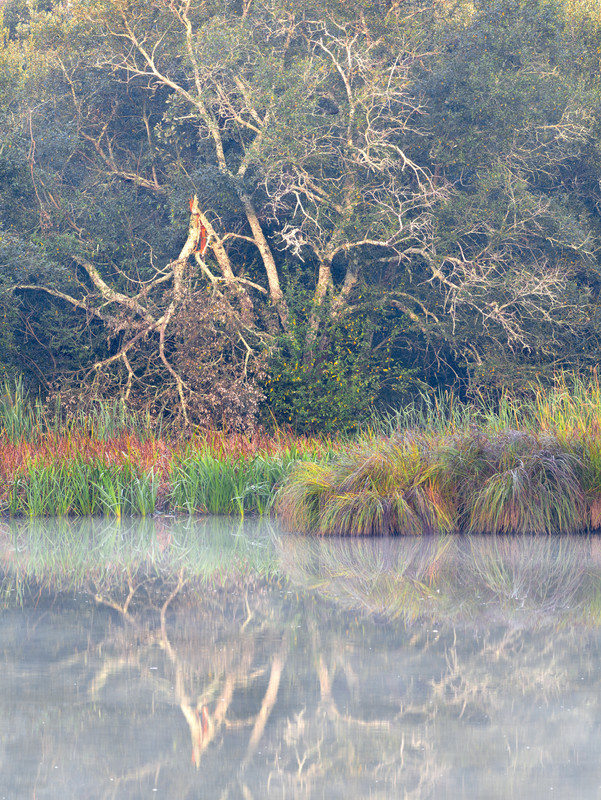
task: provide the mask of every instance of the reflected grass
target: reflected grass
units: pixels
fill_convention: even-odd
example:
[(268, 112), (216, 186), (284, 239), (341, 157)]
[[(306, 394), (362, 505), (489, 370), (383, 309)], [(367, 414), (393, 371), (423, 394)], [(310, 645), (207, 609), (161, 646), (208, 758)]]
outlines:
[(452, 541), (452, 537), (408, 537), (402, 540), (319, 540), (288, 536), (280, 538), (276, 543), (281, 567), (293, 585), (314, 593), (321, 599), (331, 601), (344, 608), (391, 620), (402, 619), (408, 624), (423, 616), (432, 605), (434, 585)]
[(246, 522), (244, 535), (238, 525), (215, 519), (173, 518), (121, 519), (71, 519), (66, 517), (48, 522), (37, 517), (26, 521), (11, 520), (0, 525), (0, 558), (1, 570), (0, 593), (7, 603), (33, 591), (62, 592), (70, 593), (84, 591), (96, 596), (100, 593), (116, 596), (139, 591), (148, 600), (148, 591), (167, 591), (182, 580), (192, 588), (212, 583), (234, 582), (256, 578), (266, 581), (275, 571), (274, 552), (268, 541), (272, 528)]
[(569, 623), (597, 627), (601, 624), (601, 541), (596, 537), (568, 536), (560, 538), (546, 537), (455, 536), (445, 535), (438, 537), (410, 537), (380, 540), (362, 539), (321, 539), (291, 536), (279, 538), (276, 543), (281, 568), (292, 585), (313, 593), (322, 600), (358, 614), (374, 615), (385, 620), (402, 619), (406, 624), (438, 622), (449, 625), (467, 624), (479, 628), (499, 624), (520, 628), (535, 628)]
[(501, 622), (520, 628), (569, 623), (601, 627), (601, 540), (596, 537), (494, 537), (448, 535), (378, 539), (318, 538), (284, 535), (268, 519), (238, 522), (221, 518), (72, 519), (67, 517), (49, 522), (42, 519), (12, 520), (0, 525), (0, 594), (5, 606), (34, 601), (42, 593), (85, 593), (125, 614), (130, 606), (158, 609), (175, 588), (204, 597), (207, 590), (229, 587), (234, 591), (245, 591), (275, 582), (299, 593), (311, 595), (327, 615), (332, 607), (361, 616), (374, 616), (381, 620), (398, 620), (407, 625), (436, 621), (485, 627)]
[(509, 606), (522, 610), (542, 614), (577, 608), (587, 598), (593, 597), (591, 591), (601, 574), (591, 563), (591, 543), (583, 538), (569, 538), (556, 539), (547, 537), (538, 539), (527, 537), (516, 540), (504, 537), (478, 538), (468, 537), (461, 559), (468, 580), (473, 588), (485, 602), (495, 601), (505, 608)]

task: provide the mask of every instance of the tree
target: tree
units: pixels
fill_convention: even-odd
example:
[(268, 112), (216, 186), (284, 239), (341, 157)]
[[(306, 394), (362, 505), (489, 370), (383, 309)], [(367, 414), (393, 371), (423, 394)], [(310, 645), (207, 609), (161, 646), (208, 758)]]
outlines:
[[(454, 187), (453, 200), (437, 215), (436, 252), (437, 276), (452, 325), (447, 340), (475, 383), (522, 388), (531, 380), (563, 367), (579, 369), (596, 349), (594, 326), (598, 240), (597, 181), (594, 164), (598, 161), (596, 105), (600, 90), (597, 72), (580, 71), (576, 51), (582, 51), (582, 36), (574, 37), (567, 3), (542, 4), (534, 0), (458, 5), (452, 18), (443, 6), (434, 29), (437, 64), (424, 78), (424, 90), (431, 97), (430, 110), (435, 135), (430, 156)], [(591, 20), (583, 26), (591, 32)]]
[[(310, 426), (351, 424), (373, 404), (419, 383), (488, 375), (502, 363), (558, 364), (574, 355), (574, 344), (591, 325), (596, 241), (594, 182), (590, 173), (596, 122), (589, 93), (572, 91), (576, 80), (559, 60), (558, 12), (529, 1), (465, 6), (450, 19), (444, 6), (353, 4), (300, 2), (293, 8), (281, 0), (213, 5), (194, 1), (78, 0), (33, 13), (19, 45), (28, 62), (20, 110), (27, 123), (29, 193), (39, 210), (18, 222), (44, 254), (32, 276), (13, 285), (25, 308), (44, 304), (62, 319), (74, 314), (91, 333), (86, 354), (73, 353), (72, 368), (84, 369), (93, 391), (121, 392), (125, 400), (178, 409), (182, 420), (252, 425), (263, 388), (278, 419)], [(54, 353), (47, 326), (31, 321), (33, 334)]]
[[(31, 127), (31, 141), (37, 155), (33, 175), (40, 206), (40, 224), (53, 239), (70, 227), (71, 256), (78, 292), (41, 284), (19, 283), (19, 292), (42, 292), (100, 321), (112, 335), (111, 353), (92, 365), (97, 377), (119, 362), (125, 370), (123, 389), (126, 400), (153, 358), (176, 389), (184, 419), (195, 391), (192, 365), (185, 355), (179, 367), (173, 363), (186, 312), (203, 296), (227, 310), (229, 333), (241, 347), (244, 374), (255, 356), (270, 345), (277, 330), (291, 330), (278, 259), (269, 238), (302, 259), (304, 248), (319, 262), (305, 346), (306, 361), (315, 347), (327, 348), (327, 336), (317, 340), (322, 319), (339, 319), (358, 280), (359, 260), (348, 255), (357, 248), (385, 249), (402, 261), (425, 236), (429, 210), (443, 196), (426, 171), (404, 154), (401, 145), (422, 110), (408, 88), (408, 69), (416, 54), (398, 55), (399, 35), (375, 38), (364, 18), (326, 24), (270, 6), (221, 18), (197, 4), (127, 4), (116, 2), (72, 4), (38, 20), (32, 35), (36, 48), (47, 52), (54, 87), (52, 99)], [(120, 246), (105, 237), (118, 180), (136, 195), (128, 201), (127, 216), (134, 214), (134, 198), (157, 198), (163, 210), (182, 208), (186, 192), (196, 195), (188, 239), (179, 257), (155, 273), (147, 265), (136, 279), (116, 263)], [(56, 141), (44, 154), (37, 126), (52, 127), (69, 116), (73, 143), (58, 170), (49, 163), (56, 154)], [(155, 337), (159, 356), (147, 356), (143, 369), (133, 364), (132, 354)], [(209, 259), (196, 248), (200, 230), (206, 231)], [(335, 287), (335, 258), (345, 274)], [(85, 44), (74, 50), (66, 41), (75, 37)], [(134, 235), (136, 257), (140, 262), (140, 235)], [(249, 261), (248, 272), (240, 269), (241, 256)], [(294, 142), (287, 138), (296, 125)]]

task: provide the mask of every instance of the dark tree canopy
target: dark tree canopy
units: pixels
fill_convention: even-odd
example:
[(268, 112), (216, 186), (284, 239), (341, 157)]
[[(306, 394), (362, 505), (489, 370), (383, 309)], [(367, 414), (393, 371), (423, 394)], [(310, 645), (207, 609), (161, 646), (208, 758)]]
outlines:
[(8, 0), (3, 6), (0, 40), (0, 252), (1, 366), (7, 376), (25, 371), (31, 387), (76, 392), (80, 397), (113, 396), (194, 423), (248, 429), (259, 421), (293, 424), (298, 430), (351, 429), (375, 407), (385, 409), (422, 392), (452, 385), (462, 392), (509, 386), (522, 392), (533, 379), (548, 380), (556, 370), (594, 367), (599, 344), (600, 124), (601, 11), (584, 0), (487, 0), (421, 3), (258, 0), (216, 3), (200, 0), (72, 0), (65, 2)]

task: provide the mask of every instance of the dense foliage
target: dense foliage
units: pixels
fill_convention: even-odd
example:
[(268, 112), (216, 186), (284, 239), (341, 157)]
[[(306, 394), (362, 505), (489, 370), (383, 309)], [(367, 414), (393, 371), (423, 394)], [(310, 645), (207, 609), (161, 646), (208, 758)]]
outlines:
[(7, 376), (24, 372), (29, 386), (51, 398), (60, 392), (78, 403), (119, 396), (130, 405), (192, 424), (248, 431), (258, 422), (294, 425), (299, 431), (351, 429), (374, 409), (395, 406), (412, 395), (454, 383), (463, 392), (523, 390), (534, 380), (551, 380), (558, 368), (581, 370), (595, 366), (599, 343), (601, 12), (592, 0), (427, 0), (423, 3), (324, 0), (178, 0), (6, 0), (0, 23), (0, 367)]

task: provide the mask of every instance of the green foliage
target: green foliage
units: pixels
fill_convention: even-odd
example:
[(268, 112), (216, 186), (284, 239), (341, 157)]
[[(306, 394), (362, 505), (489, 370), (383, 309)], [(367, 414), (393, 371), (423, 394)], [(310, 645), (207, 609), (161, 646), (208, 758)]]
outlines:
[(88, 515), (102, 514), (119, 518), (123, 515), (145, 516), (154, 512), (157, 498), (158, 480), (152, 471), (140, 472), (127, 463), (116, 466), (99, 459), (90, 460), (75, 459), (68, 461), (54, 461), (47, 463), (36, 460), (18, 474), (11, 489), (8, 510), (11, 515), (42, 516)]
[(295, 458), (257, 456), (245, 459), (226, 456), (219, 458), (208, 452), (199, 452), (182, 457), (173, 464), (169, 478), (170, 486), (169, 506), (175, 510), (189, 513), (236, 514), (243, 516), (247, 513), (263, 515), (270, 512), (276, 487), (281, 484)]
[[(550, 374), (560, 364), (578, 370), (597, 349), (598, 326), (589, 302), (599, 289), (594, 242), (599, 233), (599, 214), (593, 209), (599, 161), (597, 128), (600, 86), (598, 40), (594, 42), (599, 23), (598, 11), (588, 2), (504, 0), (469, 3), (461, 0), (454, 5), (440, 4), (435, 13), (438, 22), (428, 30), (440, 52), (434, 68), (424, 78), (424, 90), (429, 97), (432, 128), (432, 160), (454, 184), (457, 194), (438, 214), (438, 256), (465, 254), (481, 267), (487, 279), (470, 287), (469, 301), (483, 291), (490, 309), (504, 306), (508, 288), (519, 283), (523, 268), (538, 262), (568, 279), (554, 309), (543, 305), (528, 321), (528, 346), (507, 347), (507, 338), (495, 331), (494, 312), (482, 327), (468, 314), (458, 314), (449, 342), (461, 371), (469, 377), (470, 385), (523, 390), (531, 380)], [(529, 234), (513, 239), (511, 228), (520, 218)], [(486, 255), (494, 252), (499, 269), (487, 271)], [(594, 69), (581, 69), (584, 62), (597, 64)], [(478, 356), (474, 357), (473, 345), (477, 340)], [(581, 35), (585, 27), (591, 38)]]
[[(211, 364), (243, 363), (246, 376), (246, 343), (261, 366), (269, 353), (264, 420), (303, 431), (352, 431), (376, 409), (398, 405), (416, 392), (457, 381), (463, 390), (501, 395), (505, 387), (521, 393), (536, 379), (551, 381), (558, 366), (580, 369), (596, 362), (601, 339), (599, 258), (601, 141), (600, 14), (595, 0), (458, 0), (454, 3), (398, 4), (316, 2), (252, 4), (244, 14), (239, 3), (192, 4), (192, 52), (169, 3), (83, 0), (67, 3), (9, 0), (3, 4), (0, 43), (0, 379), (25, 370), (27, 385), (43, 388), (85, 380), (90, 392), (125, 393), (126, 368), (120, 360), (101, 388), (91, 365), (116, 355), (128, 331), (122, 306), (106, 304), (77, 259), (89, 258), (112, 289), (145, 300), (148, 283), (177, 256), (187, 225), (186, 201), (194, 192), (223, 239), (237, 278), (255, 283), (238, 326), (222, 348), (214, 337), (191, 336), (187, 327), (167, 339), (167, 353), (201, 401), (214, 379)], [(252, 198), (284, 285), (292, 323), (284, 334), (274, 321), (274, 305), (264, 301), (265, 272), (244, 212), (243, 196)], [(144, 336), (130, 360), (138, 389), (128, 394), (132, 404), (172, 407), (174, 392), (164, 388), (169, 376)], [(147, 42), (170, 85), (120, 70), (127, 55), (121, 9), (139, 40)], [(206, 308), (224, 285), (217, 262), (209, 251), (207, 264), (213, 283), (191, 263), (186, 286)], [(209, 108), (222, 137), (224, 168), (194, 97), (193, 58), (206, 76), (199, 99)], [(351, 110), (343, 77), (333, 61), (347, 32), (359, 56), (350, 78), (355, 101)], [(382, 79), (405, 59), (408, 67), (386, 103), (379, 100)], [(314, 297), (319, 258), (333, 271), (325, 299)], [(419, 191), (431, 177), (441, 195), (425, 212)], [(149, 305), (153, 313), (169, 307), (169, 282), (164, 281)], [(54, 295), (14, 285), (43, 286), (83, 301), (77, 308)], [(537, 290), (549, 276), (557, 279), (548, 295)], [(224, 387), (221, 409), (240, 385)], [(349, 274), (357, 278), (351, 293), (341, 291)], [(334, 30), (328, 53), (318, 40)], [(363, 238), (381, 244), (349, 247)], [(106, 316), (88, 315), (86, 302)], [(368, 137), (367, 121), (379, 121)]]
[(318, 338), (312, 344), (311, 313), (314, 309), (311, 299), (305, 292), (298, 291), (290, 299), (290, 332), (279, 337), (276, 348), (267, 365), (267, 375), (263, 388), (266, 398), (266, 409), (262, 418), (267, 425), (272, 420), (279, 425), (290, 426), (297, 432), (355, 432), (369, 417), (377, 407), (385, 407), (413, 384), (413, 371), (405, 367), (395, 356), (392, 347), (396, 333), (395, 323), (379, 315), (372, 304), (359, 297), (353, 307), (342, 310), (333, 320), (328, 318), (328, 308), (321, 309), (322, 325)]

